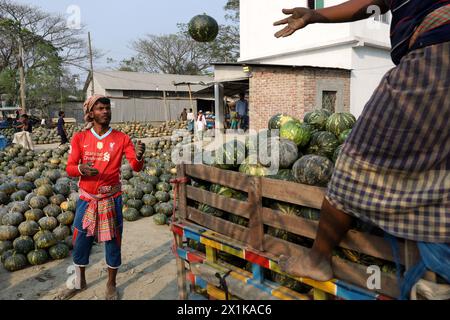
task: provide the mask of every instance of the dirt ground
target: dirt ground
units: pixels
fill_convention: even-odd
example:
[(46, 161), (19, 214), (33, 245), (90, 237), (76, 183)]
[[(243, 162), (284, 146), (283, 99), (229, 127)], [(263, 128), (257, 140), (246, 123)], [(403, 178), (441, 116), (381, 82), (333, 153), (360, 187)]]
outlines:
[[(171, 245), (173, 237), (168, 226), (156, 226), (151, 217), (132, 222), (125, 222), (122, 246), (122, 263), (117, 278), (117, 286), (121, 300), (177, 300), (176, 262), (171, 250)], [(41, 266), (29, 267), (25, 269), (11, 273), (7, 271), (0, 264), (0, 300), (53, 300), (61, 289), (65, 288), (67, 279), (71, 276), (67, 271), (68, 267), (72, 265), (72, 259), (69, 257), (63, 260), (52, 261)], [(87, 290), (72, 298), (72, 300), (103, 300), (105, 287), (107, 279), (107, 271), (104, 256), (104, 245), (94, 245), (91, 252), (90, 265), (86, 270), (88, 286)]]
[[(122, 264), (117, 277), (117, 286), (121, 300), (174, 300), (178, 298), (175, 258), (171, 250), (171, 246), (173, 237), (168, 226), (156, 226), (151, 217), (132, 222), (124, 222), (124, 230), (122, 246)], [(25, 269), (11, 273), (6, 271), (0, 263), (0, 300), (53, 300), (61, 290), (66, 289), (66, 281), (71, 275), (67, 269), (73, 264), (70, 256), (63, 260), (49, 262), (41, 266), (29, 267)], [(104, 300), (104, 292), (107, 279), (107, 270), (104, 258), (104, 245), (94, 245), (91, 252), (90, 265), (86, 270), (88, 288), (71, 299), (73, 300)], [(58, 148), (59, 144), (35, 145), (36, 151)], [(141, 140), (145, 143), (155, 140), (155, 138), (146, 138)], [(196, 299), (196, 295), (192, 294), (192, 299)]]

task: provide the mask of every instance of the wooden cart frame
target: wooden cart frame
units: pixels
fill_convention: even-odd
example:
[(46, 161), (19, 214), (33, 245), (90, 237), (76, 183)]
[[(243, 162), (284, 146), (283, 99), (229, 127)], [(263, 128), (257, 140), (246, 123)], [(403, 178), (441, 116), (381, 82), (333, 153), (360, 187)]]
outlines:
[[(318, 222), (295, 216), (283, 215), (272, 209), (263, 207), (263, 198), (266, 198), (316, 209), (320, 209), (324, 198), (325, 189), (296, 183), (262, 177), (253, 177), (236, 172), (223, 170), (205, 165), (190, 165), (182, 164), (177, 166), (178, 178), (187, 177), (225, 186), (248, 194), (247, 201), (241, 201), (224, 197), (214, 193), (186, 184), (179, 185), (179, 204), (177, 221), (174, 226), (174, 233), (180, 255), (177, 258), (179, 293), (180, 299), (186, 299), (186, 271), (187, 251), (183, 246), (184, 228), (192, 234), (192, 229), (209, 230), (223, 237), (222, 245), (231, 242), (236, 247), (252, 254), (254, 264), (282, 273), (276, 263), (280, 255), (299, 256), (306, 255), (309, 249), (264, 233), (264, 225), (284, 230), (314, 240), (318, 226)], [(335, 294), (336, 290), (327, 288), (335, 288), (339, 282), (367, 291), (367, 281), (370, 275), (366, 267), (334, 256), (332, 262), (336, 278), (327, 284), (300, 278), (293, 278), (328, 293)], [(382, 237), (354, 230), (350, 230), (339, 246), (381, 259), (395, 262), (390, 243)], [(249, 219), (249, 227), (247, 228), (217, 217), (206, 214), (187, 204), (189, 199)], [(381, 284), (380, 289), (371, 290), (378, 299), (399, 297), (399, 283), (395, 274), (381, 272)], [(401, 264), (408, 267), (417, 261), (420, 256), (414, 242), (398, 240)], [(195, 261), (203, 262), (200, 256)], [(222, 242), (218, 240), (210, 239), (211, 241)], [(215, 253), (211, 253), (213, 261)]]

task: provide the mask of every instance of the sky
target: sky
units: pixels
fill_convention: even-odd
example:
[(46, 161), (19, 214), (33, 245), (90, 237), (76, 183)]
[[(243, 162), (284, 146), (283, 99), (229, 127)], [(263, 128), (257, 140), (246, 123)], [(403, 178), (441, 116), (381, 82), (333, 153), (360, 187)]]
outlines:
[(74, 21), (74, 8), (79, 10), (81, 24), (85, 25), (86, 37), (89, 30), (93, 47), (100, 49), (105, 53), (104, 58), (95, 62), (94, 69), (105, 69), (108, 65), (105, 58), (110, 57), (117, 61), (134, 56), (134, 51), (130, 49), (132, 41), (151, 33), (156, 35), (177, 33), (177, 23), (188, 23), (193, 16), (205, 13), (216, 19), (219, 24), (224, 24), (226, 11), (222, 8), (226, 5), (226, 0), (119, 0), (112, 1), (104, 0), (16, 0), (17, 3), (33, 5), (39, 7), (46, 12), (60, 14)]

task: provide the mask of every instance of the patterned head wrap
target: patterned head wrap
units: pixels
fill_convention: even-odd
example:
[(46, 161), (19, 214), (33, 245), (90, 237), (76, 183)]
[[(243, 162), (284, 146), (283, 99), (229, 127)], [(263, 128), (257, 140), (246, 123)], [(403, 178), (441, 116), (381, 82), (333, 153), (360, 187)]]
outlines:
[(102, 98), (106, 98), (106, 96), (102, 95), (94, 95), (90, 97), (84, 102), (83, 108), (84, 112), (84, 119), (86, 124), (84, 128), (86, 130), (88, 130), (92, 128), (93, 124), (93, 119), (89, 116), (89, 112), (93, 110), (92, 109), (98, 100)]

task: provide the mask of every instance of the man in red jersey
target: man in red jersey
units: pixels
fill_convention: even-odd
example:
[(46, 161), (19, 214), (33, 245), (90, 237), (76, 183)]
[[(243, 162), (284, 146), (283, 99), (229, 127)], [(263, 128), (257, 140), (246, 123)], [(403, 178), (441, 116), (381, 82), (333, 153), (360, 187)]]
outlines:
[(58, 297), (62, 299), (68, 299), (86, 288), (85, 268), (89, 263), (89, 257), (94, 239), (99, 243), (104, 242), (106, 261), (108, 268), (108, 279), (105, 296), (107, 300), (117, 300), (116, 277), (117, 271), (121, 264), (121, 238), (123, 226), (121, 189), (120, 180), (120, 169), (123, 155), (125, 155), (133, 170), (137, 172), (143, 169), (144, 162), (143, 157), (146, 145), (138, 141), (136, 151), (129, 136), (123, 133), (110, 128), (111, 114), (111, 104), (109, 99), (103, 96), (96, 95), (89, 98), (84, 104), (85, 118), (87, 125), (84, 130), (74, 136), (71, 143), (71, 151), (66, 170), (70, 177), (79, 177), (80, 198), (77, 203), (75, 218), (73, 225), (73, 259), (75, 267), (76, 279), (74, 288), (66, 290)]

